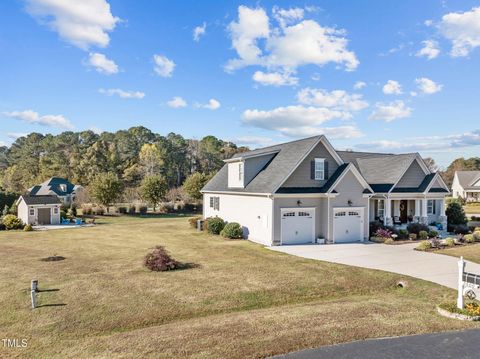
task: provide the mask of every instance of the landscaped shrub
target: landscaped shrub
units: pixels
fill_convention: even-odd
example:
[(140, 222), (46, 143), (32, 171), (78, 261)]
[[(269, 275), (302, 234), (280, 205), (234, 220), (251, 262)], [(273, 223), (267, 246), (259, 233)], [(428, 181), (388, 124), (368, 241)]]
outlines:
[(428, 239), (428, 232), (424, 230), (423, 230), (418, 233), (418, 237), (420, 240), (424, 240)]
[(4, 216), (2, 221), (5, 226), (5, 228), (8, 230), (21, 229), (23, 228), (23, 222), (17, 216), (12, 214), (7, 214), (9, 215)]
[(198, 216), (194, 216), (196, 217), (190, 217), (188, 220), (189, 223), (192, 228), (197, 228), (197, 224), (198, 220), (202, 220), (202, 217)]
[(410, 233), (414, 233), (418, 235), (420, 232), (421, 231), (427, 231), (428, 234), (429, 229), (427, 225), (419, 223), (410, 223), (407, 227), (408, 232)]
[(438, 237), (439, 234), (438, 231), (434, 230), (431, 230), (428, 235), (431, 239), (432, 238)]
[(400, 229), (398, 232), (398, 239), (407, 239), (409, 238), (409, 234), (407, 230), (403, 229)]
[(28, 232), (29, 231), (33, 231), (33, 227), (30, 225), (28, 224), (24, 226), (23, 230)]
[(455, 225), (454, 228), (453, 232), (456, 234), (469, 234), (470, 232), (470, 230), (468, 226), (464, 225)]
[(395, 241), (391, 238), (386, 238), (384, 242), (384, 244), (385, 244), (389, 245), (394, 244)]
[(104, 215), (105, 211), (103, 207), (99, 206), (92, 208), (92, 214), (97, 215)]
[(430, 241), (426, 240), (423, 240), (416, 248), (417, 250), (424, 251), (430, 249), (432, 247)]
[(83, 215), (91, 215), (92, 213), (92, 206), (90, 205), (85, 204), (83, 205), (82, 206), (82, 211)]
[(480, 231), (480, 227), (475, 227), (474, 230), (474, 232)]
[(230, 222), (229, 224), (228, 222), (220, 233), (223, 237), (233, 239), (238, 239), (243, 238), (243, 228), (238, 223), (234, 222)]
[(210, 217), (208, 220), (208, 225), (207, 227), (208, 233), (218, 235), (222, 231), (225, 226), (225, 222), (222, 218), (218, 217)]
[(382, 229), (386, 227), (379, 221), (373, 221), (369, 223), (369, 233), (374, 234), (378, 229)]
[(430, 240), (430, 242), (432, 247), (435, 248), (439, 248), (441, 244), (441, 242), (439, 238), (437, 237), (435, 237)]
[(448, 223), (454, 225), (463, 225), (467, 223), (467, 218), (461, 204), (457, 202), (452, 202), (448, 204), (445, 215), (448, 217)]
[(179, 268), (180, 264), (168, 254), (164, 247), (160, 246), (156, 246), (154, 250), (150, 253), (145, 256), (144, 263), (145, 267), (146, 267), (152, 271), (166, 271), (173, 270)]
[(60, 218), (62, 219), (66, 219), (68, 218), (67, 215), (66, 211), (62, 210), (60, 212)]
[(384, 243), (386, 239), (387, 238), (377, 237), (371, 237), (370, 240), (371, 242), (378, 243)]
[(473, 243), (475, 240), (474, 236), (471, 234), (465, 234), (463, 238), (466, 243)]
[(417, 234), (413, 233), (410, 233), (409, 236), (410, 240), (417, 240)]
[(476, 231), (473, 233), (473, 237), (475, 241), (480, 241), (480, 231)]
[(380, 228), (375, 232), (375, 236), (377, 237), (386, 238), (391, 238), (392, 234), (393, 234), (390, 230), (382, 228)]
[(127, 207), (123, 206), (119, 206), (118, 208), (118, 212), (121, 214), (126, 214), (127, 212)]
[(128, 211), (129, 214), (131, 215), (135, 215), (136, 213), (136, 207), (134, 205), (130, 205)]
[(445, 239), (445, 245), (449, 247), (453, 247), (455, 246), (455, 242), (453, 238), (449, 238)]
[(4, 224), (2, 223), (0, 223), (0, 231), (6, 230), (6, 228)]
[(140, 205), (136, 207), (136, 211), (142, 215), (146, 215), (148, 210), (148, 207), (144, 205)]

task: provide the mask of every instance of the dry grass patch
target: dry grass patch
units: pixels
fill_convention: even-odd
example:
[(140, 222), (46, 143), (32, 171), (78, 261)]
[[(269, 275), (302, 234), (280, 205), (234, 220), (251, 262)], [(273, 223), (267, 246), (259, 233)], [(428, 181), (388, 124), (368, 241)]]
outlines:
[[(402, 276), (393, 274), (298, 258), (269, 250), (247, 241), (227, 241), (195, 231), (188, 226), (187, 219), (167, 216), (151, 218), (126, 217), (103, 219), (97, 227), (39, 232), (0, 232), (0, 252), (5, 253), (0, 272), (0, 327), (5, 337), (30, 339), (27, 350), (8, 350), (7, 356), (33, 357), (34, 352), (44, 357), (159, 357), (257, 357), (309, 347), (371, 337), (406, 334), (471, 327), (479, 324), (460, 323), (437, 316), (433, 304), (454, 298), (454, 291), (411, 278), (408, 289), (396, 289), (395, 284)], [(142, 266), (143, 257), (156, 245), (163, 245), (179, 262), (199, 264), (197, 268), (167, 272), (151, 272)], [(38, 279), (40, 289), (59, 289), (39, 294), (39, 305), (66, 304), (62, 306), (43, 306), (33, 311), (29, 309), (28, 286), (32, 278)], [(64, 261), (46, 262), (39, 260), (54, 254), (66, 257)], [(4, 353), (5, 349), (0, 347), (0, 358)]]

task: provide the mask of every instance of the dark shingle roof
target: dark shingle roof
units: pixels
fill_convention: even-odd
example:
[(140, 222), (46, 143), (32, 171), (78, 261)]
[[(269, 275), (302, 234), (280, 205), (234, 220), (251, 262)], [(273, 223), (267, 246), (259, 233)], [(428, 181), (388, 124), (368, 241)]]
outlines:
[(21, 196), (27, 205), (42, 205), (55, 204), (59, 204), (61, 203), (58, 197), (54, 195), (37, 195), (33, 196), (23, 195), (25, 196)]
[[(63, 178), (57, 177), (53, 177), (39, 185), (37, 185), (29, 189), (29, 195), (50, 195), (55, 194), (60, 196), (64, 196), (72, 193), (75, 186), (67, 180)], [(65, 191), (62, 190), (61, 185), (67, 186)]]
[(238, 154), (237, 157), (246, 157), (263, 153), (270, 153), (274, 151), (278, 151), (267, 165), (243, 188), (228, 188), (228, 165), (224, 165), (220, 170), (205, 186), (202, 191), (217, 191), (262, 193), (272, 193), (285, 181), (288, 176), (297, 166), (300, 162), (313, 148), (323, 136), (322, 135), (277, 145), (261, 149)]
[(330, 188), (346, 169), (348, 165), (347, 164), (343, 164), (338, 167), (332, 176), (330, 176), (326, 183), (321, 187), (280, 187), (276, 193), (324, 193), (328, 192)]

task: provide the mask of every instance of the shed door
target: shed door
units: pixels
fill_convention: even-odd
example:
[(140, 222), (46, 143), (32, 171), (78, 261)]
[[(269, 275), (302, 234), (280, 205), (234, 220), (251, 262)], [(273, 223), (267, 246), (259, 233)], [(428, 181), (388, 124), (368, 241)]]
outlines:
[(38, 216), (38, 224), (43, 225), (51, 224), (51, 209), (49, 208), (38, 208), (38, 212), (37, 210)]
[(344, 208), (340, 209), (334, 209), (334, 243), (350, 242), (363, 241), (364, 233), (364, 214), (363, 208)]
[(293, 208), (291, 209), (282, 209), (281, 214), (281, 232), (282, 244), (305, 244), (314, 242), (314, 236), (315, 230), (314, 225), (315, 217), (314, 213), (315, 213), (314, 209), (298, 208)]

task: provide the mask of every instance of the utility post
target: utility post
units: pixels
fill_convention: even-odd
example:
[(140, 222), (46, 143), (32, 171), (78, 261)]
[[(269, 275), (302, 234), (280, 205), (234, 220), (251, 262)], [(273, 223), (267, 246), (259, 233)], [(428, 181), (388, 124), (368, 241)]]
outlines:
[(460, 309), (464, 309), (463, 284), (463, 276), (465, 268), (465, 262), (463, 259), (463, 255), (458, 262), (458, 287), (457, 304), (457, 308)]

